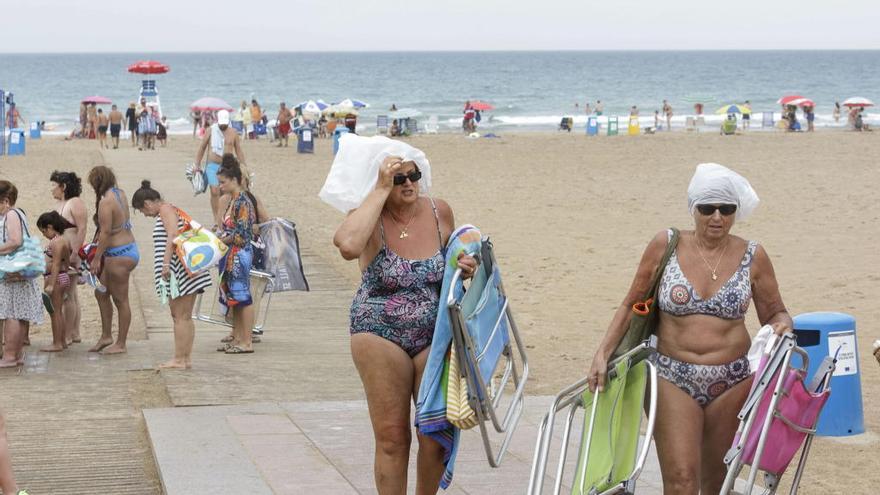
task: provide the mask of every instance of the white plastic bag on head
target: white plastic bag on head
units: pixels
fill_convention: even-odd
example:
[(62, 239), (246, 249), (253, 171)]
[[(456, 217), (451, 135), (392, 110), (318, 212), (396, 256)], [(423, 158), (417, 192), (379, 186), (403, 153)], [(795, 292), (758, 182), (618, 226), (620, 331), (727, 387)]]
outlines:
[(697, 204), (737, 204), (736, 220), (745, 220), (757, 207), (760, 200), (748, 181), (744, 177), (722, 165), (714, 163), (704, 163), (698, 165), (688, 187), (688, 207), (692, 216)]
[(369, 193), (374, 190), (378, 177), (379, 167), (387, 156), (400, 156), (404, 162), (411, 161), (415, 162), (422, 174), (419, 184), (420, 194), (428, 194), (431, 184), (430, 164), (423, 152), (405, 143), (380, 136), (364, 137), (352, 134), (343, 134), (339, 139), (339, 148), (319, 196), (325, 202), (344, 213), (348, 212), (360, 206)]

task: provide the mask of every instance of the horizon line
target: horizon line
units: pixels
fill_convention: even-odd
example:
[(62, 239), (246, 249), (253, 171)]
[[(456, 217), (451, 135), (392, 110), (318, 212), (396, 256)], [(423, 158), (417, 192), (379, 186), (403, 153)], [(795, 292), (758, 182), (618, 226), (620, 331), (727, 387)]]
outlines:
[(377, 53), (399, 54), (406, 53), (561, 53), (646, 53), (675, 52), (679, 53), (700, 52), (853, 52), (865, 52), (880, 51), (880, 48), (814, 48), (670, 48), (666, 49), (648, 48), (614, 49), (540, 49), (526, 50), (522, 49), (446, 50), (439, 49), (409, 50), (257, 50), (250, 51), (242, 50), (184, 50), (162, 51), (139, 51), (135, 50), (115, 51), (22, 51), (12, 52), (0, 51), (0, 55), (115, 55), (152, 53), (150, 54), (292, 54), (344, 54)]

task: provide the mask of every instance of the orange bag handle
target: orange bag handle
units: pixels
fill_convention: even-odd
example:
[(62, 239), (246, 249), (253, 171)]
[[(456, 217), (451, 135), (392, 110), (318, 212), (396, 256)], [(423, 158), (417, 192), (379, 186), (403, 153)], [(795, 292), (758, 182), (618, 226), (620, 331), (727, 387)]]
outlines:
[(636, 314), (642, 316), (647, 316), (650, 312), (650, 307), (653, 302), (653, 297), (646, 300), (647, 301), (634, 303), (631, 310)]

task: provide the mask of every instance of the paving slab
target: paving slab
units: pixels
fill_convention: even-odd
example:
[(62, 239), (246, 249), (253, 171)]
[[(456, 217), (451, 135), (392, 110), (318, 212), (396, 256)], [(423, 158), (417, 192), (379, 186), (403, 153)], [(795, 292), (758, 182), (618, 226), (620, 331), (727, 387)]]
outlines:
[[(252, 493), (375, 494), (373, 475), (373, 438), (365, 400), (343, 401), (297, 401), (227, 406), (181, 407), (145, 410), (144, 414), (162, 482), (167, 494), (172, 495), (198, 492), (233, 493), (240, 487), (248, 486)], [(526, 406), (515, 436), (499, 468), (489, 468), (478, 429), (464, 432), (456, 466), (454, 481), (447, 494), (526, 493), (538, 427), (552, 397), (527, 397)], [(639, 494), (662, 494), (657, 456), (652, 448), (639, 482)], [(418, 446), (414, 438), (409, 469), (410, 485), (415, 481), (415, 456)], [(572, 473), (578, 452), (572, 448), (565, 471)], [(554, 448), (548, 471), (555, 471), (556, 453)], [(561, 434), (558, 430), (554, 436), (558, 446)], [(553, 484), (552, 476), (547, 477), (547, 488)], [(580, 426), (573, 431), (579, 437)]]

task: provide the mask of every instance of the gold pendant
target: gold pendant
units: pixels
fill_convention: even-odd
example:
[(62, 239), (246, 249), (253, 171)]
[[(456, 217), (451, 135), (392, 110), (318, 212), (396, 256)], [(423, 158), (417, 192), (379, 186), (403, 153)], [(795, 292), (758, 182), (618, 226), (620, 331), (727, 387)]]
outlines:
[(404, 230), (405, 231), (401, 231), (401, 233), (399, 237), (401, 239), (407, 238), (408, 236), (407, 232)]
[(714, 281), (717, 280), (717, 275), (713, 272), (712, 276), (712, 280)]

